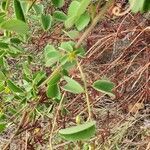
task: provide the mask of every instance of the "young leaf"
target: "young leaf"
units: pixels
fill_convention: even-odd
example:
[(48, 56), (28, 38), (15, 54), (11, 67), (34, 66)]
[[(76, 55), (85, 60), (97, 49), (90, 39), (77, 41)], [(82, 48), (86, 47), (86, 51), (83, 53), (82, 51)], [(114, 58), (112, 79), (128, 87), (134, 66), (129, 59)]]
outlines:
[(60, 48), (67, 52), (69, 52), (73, 51), (72, 42), (70, 41), (66, 42), (62, 42), (60, 46)]
[(59, 8), (63, 6), (64, 4), (64, 0), (52, 0), (52, 2), (55, 7), (59, 7)]
[(4, 131), (6, 128), (6, 123), (0, 123), (0, 133)]
[(75, 0), (74, 2), (73, 0), (69, 6), (68, 11), (68, 15), (67, 13), (68, 17), (69, 18), (70, 18), (74, 16), (76, 16), (78, 8), (79, 8), (80, 4), (80, 2), (79, 2)]
[(43, 29), (46, 31), (50, 29), (52, 21), (52, 19), (51, 15), (47, 15), (41, 14), (41, 20)]
[(97, 80), (97, 81), (93, 83), (93, 88), (97, 90), (98, 91), (103, 92), (101, 93), (107, 94), (112, 97), (114, 98), (116, 96), (112, 93), (112, 89), (116, 86), (115, 85), (114, 83), (107, 80)]
[(70, 78), (71, 77), (64, 76), (64, 78), (67, 82), (67, 84), (62, 88), (65, 90), (75, 94), (79, 94), (84, 92), (84, 90), (82, 86), (76, 81), (75, 80)]
[(18, 20), (21, 20), (25, 22), (25, 19), (22, 7), (21, 8), (21, 4), (19, 0), (14, 0), (14, 9), (16, 17)]
[(6, 77), (5, 76), (3, 72), (1, 70), (0, 73), (0, 81), (4, 81)]
[(47, 88), (47, 89), (46, 93), (48, 98), (57, 98), (60, 94), (60, 90), (57, 84), (53, 84), (55, 85), (49, 85)]
[(66, 20), (67, 18), (67, 16), (64, 12), (60, 11), (55, 11), (53, 15), (54, 19), (56, 19), (58, 21), (62, 21), (62, 22)]
[(77, 16), (80, 17), (86, 10), (91, 1), (92, 0), (82, 0), (80, 3), (80, 5), (77, 12)]
[(69, 6), (67, 17), (67, 20), (65, 22), (65, 27), (68, 28), (72, 27), (74, 24), (76, 20), (77, 13), (78, 7), (79, 9), (80, 3), (77, 1), (72, 1), (70, 5)]
[(96, 128), (95, 126), (95, 122), (93, 121), (89, 121), (91, 122), (87, 122), (83, 124), (71, 127), (65, 129), (61, 129), (59, 132), (60, 136), (65, 139), (71, 141), (86, 140), (91, 138), (95, 133)]
[(11, 91), (15, 92), (16, 93), (23, 93), (23, 90), (12, 81), (10, 79), (9, 81), (8, 79), (7, 84)]
[(85, 13), (81, 15), (80, 18), (76, 21), (75, 25), (79, 32), (80, 31), (82, 30), (89, 24), (90, 20), (90, 15), (87, 13)]
[(74, 40), (75, 39), (79, 37), (79, 32), (75, 30), (73, 30), (66, 32), (67, 31), (63, 31), (67, 36)]
[(62, 75), (61, 71), (57, 71), (59, 72), (54, 73), (51, 77), (48, 82), (49, 87), (50, 86), (54, 85), (58, 83), (62, 76)]
[(58, 52), (53, 46), (48, 44), (45, 48), (44, 51), (45, 61), (45, 65), (48, 67), (52, 66), (54, 64), (59, 60), (60, 56), (59, 50)]
[(39, 5), (35, 4), (34, 3), (33, 8), (37, 15), (39, 15), (43, 13), (44, 8), (42, 4), (37, 4)]
[(67, 28), (71, 28), (74, 24), (76, 20), (76, 16), (75, 16), (68, 18), (65, 22), (65, 27)]
[(4, 22), (3, 21), (0, 25), (0, 28), (6, 30), (16, 32), (20, 34), (27, 34), (28, 30), (29, 30), (28, 25), (24, 22), (20, 20), (15, 19), (12, 19), (8, 20)]

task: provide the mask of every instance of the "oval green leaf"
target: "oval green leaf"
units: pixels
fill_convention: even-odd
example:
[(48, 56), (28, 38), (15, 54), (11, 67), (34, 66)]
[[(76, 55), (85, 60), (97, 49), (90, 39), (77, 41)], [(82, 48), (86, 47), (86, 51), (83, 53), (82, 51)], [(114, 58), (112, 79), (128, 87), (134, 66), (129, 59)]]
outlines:
[(0, 133), (4, 131), (6, 128), (6, 123), (0, 123)]
[(64, 78), (67, 82), (67, 84), (62, 88), (65, 90), (75, 94), (79, 94), (84, 92), (84, 90), (82, 86), (76, 81), (75, 80), (70, 78), (71, 77), (64, 76)]
[(52, 21), (52, 19), (51, 15), (47, 15), (41, 14), (41, 21), (43, 29), (46, 31), (50, 29)]
[(53, 84), (55, 85), (49, 85), (47, 88), (47, 89), (46, 93), (48, 98), (55, 98), (59, 97), (60, 93), (60, 90), (57, 84)]
[(107, 80), (98, 80), (93, 83), (93, 88), (98, 91), (103, 92), (101, 93), (107, 94), (112, 97), (114, 98), (115, 96), (112, 92), (112, 91), (115, 86), (115, 84), (114, 83)]
[(55, 11), (53, 15), (54, 19), (58, 20), (56, 21), (61, 21), (62, 22), (66, 20), (67, 18), (67, 16), (64, 12), (60, 11)]
[(52, 2), (55, 7), (59, 7), (59, 8), (63, 6), (64, 4), (64, 0), (52, 0)]
[(21, 4), (19, 0), (14, 0), (14, 9), (15, 15), (18, 20), (21, 20), (25, 22), (25, 18), (22, 7), (21, 8)]
[(65, 129), (61, 129), (59, 132), (60, 136), (65, 139), (71, 141), (86, 140), (90, 139), (95, 133), (96, 128), (95, 125), (95, 121), (89, 121), (91, 122), (87, 122), (83, 124), (71, 127)]
[(15, 92), (16, 93), (23, 93), (23, 90), (12, 81), (10, 79), (9, 81), (8, 79), (7, 84), (11, 91)]
[(80, 31), (82, 30), (89, 24), (90, 20), (90, 15), (87, 13), (85, 13), (81, 15), (80, 18), (76, 21), (75, 25), (79, 32)]
[(29, 30), (28, 25), (24, 22), (20, 20), (15, 19), (11, 19), (9, 20), (8, 20), (4, 22), (1, 23), (0, 26), (1, 29), (15, 32), (21, 34), (27, 34), (28, 30)]
[(56, 72), (53, 74), (52, 75), (48, 82), (49, 87), (50, 86), (54, 85), (58, 83), (62, 76), (60, 69), (58, 72)]

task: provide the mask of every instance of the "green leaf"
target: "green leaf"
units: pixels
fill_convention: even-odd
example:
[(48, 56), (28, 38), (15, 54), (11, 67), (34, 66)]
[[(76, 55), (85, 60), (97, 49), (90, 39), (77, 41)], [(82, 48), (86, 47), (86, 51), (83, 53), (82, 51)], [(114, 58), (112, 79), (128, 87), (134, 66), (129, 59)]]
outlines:
[(144, 12), (149, 12), (150, 10), (150, 1), (149, 0), (145, 0), (144, 7), (143, 8)]
[(93, 88), (98, 91), (103, 92), (101, 93), (107, 94), (112, 97), (114, 98), (115, 96), (112, 92), (112, 91), (115, 86), (115, 84), (114, 83), (107, 80), (98, 80), (93, 83)]
[(76, 20), (77, 13), (78, 7), (79, 9), (80, 3), (77, 1), (72, 1), (70, 5), (69, 6), (67, 17), (67, 20), (65, 22), (65, 27), (68, 28), (72, 27), (74, 24)]
[(42, 4), (35, 4), (34, 3), (33, 8), (37, 15), (41, 15), (43, 12), (44, 8)]
[(18, 20), (21, 20), (25, 22), (25, 18), (22, 7), (21, 8), (21, 4), (19, 0), (14, 0), (14, 9), (16, 17)]
[(3, 72), (1, 70), (0, 72), (0, 81), (4, 81), (6, 78)]
[(62, 73), (63, 72), (59, 71), (55, 73), (54, 73), (49, 80), (48, 83), (49, 87), (51, 84), (51, 86), (57, 84), (61, 78), (62, 77)]
[(0, 92), (2, 92), (5, 88), (5, 83), (2, 81), (0, 81)]
[(89, 121), (91, 122), (87, 122), (83, 124), (71, 127), (65, 129), (61, 129), (59, 132), (60, 136), (65, 139), (71, 141), (87, 140), (91, 138), (95, 133), (96, 128), (95, 126), (95, 122), (93, 121)]
[(15, 92), (16, 93), (23, 93), (23, 90), (12, 81), (10, 79), (9, 81), (8, 79), (7, 84), (11, 91)]
[(80, 31), (82, 30), (89, 24), (90, 20), (90, 15), (87, 13), (85, 13), (81, 15), (80, 18), (76, 21), (75, 25), (79, 32)]
[(69, 7), (68, 12), (68, 17), (66, 21), (65, 22), (65, 27), (67, 28), (71, 28), (80, 17), (86, 10), (91, 1), (92, 0), (82, 0), (81, 2), (75, 1), (72, 2)]
[(3, 12), (1, 12), (0, 15), (0, 22), (1, 24), (4, 20), (5, 22), (5, 18), (6, 14)]
[(60, 93), (60, 90), (57, 84), (53, 84), (55, 85), (49, 85), (47, 88), (47, 89), (46, 93), (48, 98), (55, 98), (59, 97)]
[(26, 61), (22, 64), (23, 68), (23, 72), (26, 76), (30, 77), (32, 74), (32, 70), (31, 72), (30, 67), (27, 61)]
[(58, 21), (62, 21), (62, 22), (66, 20), (67, 18), (67, 16), (64, 12), (60, 11), (55, 11), (53, 15), (54, 19), (56, 19)]
[(16, 32), (20, 34), (27, 34), (28, 30), (29, 30), (28, 25), (24, 22), (20, 20), (15, 19), (12, 19), (8, 20), (4, 22), (3, 21), (0, 25), (0, 28), (6, 30)]
[(65, 27), (67, 28), (71, 28), (74, 24), (76, 20), (76, 16), (75, 16), (68, 18), (65, 22)]
[(60, 54), (59, 51), (56, 50), (53, 46), (48, 44), (44, 49), (45, 63), (46, 66), (49, 67), (56, 63), (59, 59), (60, 58)]
[(129, 2), (131, 6), (131, 10), (133, 13), (142, 12), (146, 12), (150, 10), (150, 4), (149, 0), (129, 0)]
[(2, 42), (0, 40), (0, 48), (4, 49), (8, 49), (9, 47), (8, 43)]
[(3, 0), (1, 4), (2, 10), (5, 11), (6, 7), (6, 0)]
[(23, 7), (21, 7), (24, 14), (27, 14), (28, 10), (30, 6), (30, 4), (26, 1), (21, 1), (21, 6)]
[(34, 73), (33, 81), (33, 85), (39, 85), (46, 77), (46, 73), (42, 71), (37, 72), (35, 75)]
[(52, 2), (55, 7), (59, 7), (59, 8), (63, 6), (64, 4), (64, 0), (52, 0)]
[(64, 33), (69, 37), (74, 40), (75, 39), (79, 37), (79, 32), (75, 30), (72, 30), (67, 32), (63, 30)]
[(43, 29), (46, 31), (50, 29), (52, 21), (52, 19), (51, 15), (47, 15), (41, 14), (41, 21)]
[(76, 16), (78, 8), (79, 8), (80, 4), (80, 2), (76, 1), (72, 1), (70, 5), (69, 4), (68, 12), (67, 16), (68, 14), (68, 18), (75, 16)]
[(4, 131), (6, 128), (6, 123), (0, 123), (0, 133)]
[(60, 46), (60, 48), (67, 52), (69, 52), (73, 51), (72, 41), (67, 41), (69, 42), (62, 42)]
[(82, 0), (80, 3), (80, 5), (77, 12), (77, 16), (80, 17), (86, 10), (91, 1), (92, 0)]
[(69, 70), (76, 66), (77, 62), (74, 60), (75, 61), (70, 61), (68, 60), (67, 62), (62, 65), (62, 69), (63, 68), (67, 70)]
[(75, 80), (70, 78), (71, 77), (64, 76), (64, 78), (67, 82), (67, 84), (62, 88), (65, 90), (75, 94), (79, 94), (84, 92), (84, 90), (82, 86), (76, 81)]
[(17, 44), (20, 44), (22, 41), (18, 38), (14, 38), (16, 37), (10, 39), (10, 41), (11, 43), (19, 45)]

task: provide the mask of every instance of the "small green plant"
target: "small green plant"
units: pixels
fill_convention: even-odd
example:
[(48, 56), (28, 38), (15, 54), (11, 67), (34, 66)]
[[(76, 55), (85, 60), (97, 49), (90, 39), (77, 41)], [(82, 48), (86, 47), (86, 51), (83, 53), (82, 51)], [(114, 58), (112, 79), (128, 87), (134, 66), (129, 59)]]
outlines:
[[(80, 60), (85, 57), (85, 47), (82, 43), (87, 34), (92, 30), (100, 19), (103, 18), (105, 13), (109, 7), (113, 4), (114, 0), (111, 0), (106, 3), (100, 12), (100, 14), (96, 14), (95, 20), (92, 15), (88, 8), (92, 5), (91, 0), (73, 0), (69, 5), (67, 13), (63, 12), (61, 9), (65, 4), (65, 0), (52, 0), (50, 4), (54, 9), (51, 14), (44, 10), (44, 5), (35, 1), (30, 1), (12, 0), (14, 1), (4, 0), (1, 2), (0, 19), (0, 30), (2, 34), (0, 38), (0, 89), (1, 103), (7, 104), (5, 110), (0, 110), (0, 132), (3, 132), (11, 123), (9, 119), (11, 116), (15, 116), (23, 114), (19, 126), (11, 139), (18, 134), (21, 127), (23, 127), (24, 121), (24, 116), (29, 116), (27, 117), (34, 121), (33, 112), (36, 116), (35, 110), (40, 108), (39, 104), (46, 105), (41, 102), (41, 97), (40, 92), (43, 90), (47, 97), (47, 101), (52, 101), (53, 105), (51, 106), (58, 106), (58, 110), (53, 120), (53, 126), (51, 131), (50, 144), (52, 150), (52, 144), (51, 140), (56, 121), (57, 115), (59, 110), (64, 107), (63, 102), (65, 95), (64, 93), (69, 92), (75, 94), (85, 94), (85, 100), (87, 104), (88, 118), (83, 124), (79, 123), (75, 126), (59, 130), (59, 135), (67, 140), (76, 141), (88, 140), (95, 135), (96, 129), (96, 124), (91, 115), (91, 108), (89, 98), (88, 88), (85, 76), (83, 72)], [(34, 23), (34, 21), (38, 23), (38, 27), (45, 33), (51, 32), (54, 28), (56, 24), (62, 23), (64, 26), (63, 33), (68, 36), (70, 40), (61, 42), (56, 45), (48, 44), (44, 47), (42, 55), (42, 70), (33, 72), (31, 68), (32, 64), (36, 63), (33, 56), (25, 49), (24, 44), (28, 43), (32, 35), (32, 31), (33, 27), (30, 27), (29, 21)], [(91, 87), (100, 92), (114, 98), (115, 96), (112, 91), (116, 84), (108, 80), (101, 79), (94, 82)], [(150, 9), (148, 1), (141, 1), (140, 4), (134, 3), (130, 0), (133, 12), (143, 11), (147, 11)], [(69, 70), (74, 67), (78, 68), (81, 76), (81, 84), (69, 75)], [(12, 60), (16, 60), (14, 67), (18, 70), (19, 74), (13, 70), (13, 68), (9, 62)], [(52, 73), (48, 76), (44, 70), (44, 67), (51, 69)], [(8, 10), (9, 7), (13, 8), (13, 12), (11, 15)], [(83, 35), (79, 39), (79, 31), (84, 31)], [(5, 146), (6, 150), (11, 141)], [(12, 105), (13, 101), (16, 105), (15, 107)], [(29, 18), (28, 14), (32, 15)]]

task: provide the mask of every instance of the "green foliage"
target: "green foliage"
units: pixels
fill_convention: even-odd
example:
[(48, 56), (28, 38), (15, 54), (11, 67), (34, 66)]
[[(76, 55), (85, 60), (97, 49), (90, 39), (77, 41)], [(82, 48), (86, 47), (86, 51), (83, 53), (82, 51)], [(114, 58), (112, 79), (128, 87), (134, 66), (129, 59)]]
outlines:
[(24, 14), (22, 9), (21, 4), (19, 0), (14, 0), (14, 9), (16, 17), (18, 20), (21, 20), (25, 22), (25, 19)]
[(75, 94), (79, 94), (84, 92), (84, 90), (82, 86), (76, 81), (70, 78), (71, 77), (64, 76), (64, 78), (67, 82), (67, 84), (62, 88), (65, 90)]
[[(45, 114), (45, 110), (49, 109), (48, 115), (53, 115), (53, 109), (57, 104), (61, 104), (61, 109), (66, 110), (64, 103), (63, 105), (63, 93), (82, 94), (87, 94), (83, 79), (76, 79), (71, 78), (69, 73), (72, 68), (77, 68), (78, 61), (84, 57), (85, 57), (86, 45), (81, 45), (77, 46), (77, 39), (80, 38), (80, 31), (84, 30), (90, 23), (92, 17), (89, 12), (89, 6), (92, 0), (72, 0), (69, 5), (65, 5), (65, 0), (53, 0), (48, 2), (48, 6), (46, 6), (47, 2), (37, 2), (33, 3), (29, 1), (14, 0), (8, 4), (4, 1), (0, 2), (2, 7), (0, 14), (0, 28), (2, 35), (0, 39), (0, 92), (3, 101), (9, 103), (11, 108), (6, 108), (6, 113), (9, 118), (5, 118), (10, 124), (10, 118), (21, 110), (25, 105), (29, 106), (33, 103), (37, 104), (33, 110), (38, 110), (39, 114), (35, 111), (34, 114), (34, 120), (40, 114)], [(94, 120), (79, 125), (60, 130), (59, 133), (63, 138), (70, 141), (89, 140), (95, 133), (96, 128)], [(105, 94), (112, 96), (114, 96), (112, 90), (114, 87), (114, 83), (104, 80), (99, 80), (93, 83), (93, 88)], [(46, 36), (52, 36), (54, 39), (53, 32), (59, 24), (63, 27), (61, 40), (53, 45), (53, 41), (44, 41)], [(28, 51), (33, 47), (25, 48), (29, 43), (34, 41), (34, 38), (38, 48), (41, 43), (43, 44), (40, 48), (41, 52), (39, 58), (36, 57), (36, 53)], [(40, 107), (38, 101), (40, 97), (42, 100), (44, 94), (44, 100), (47, 102), (51, 101), (52, 106), (48, 109), (46, 104), (40, 101)], [(6, 123), (0, 123), (0, 132), (4, 131), (7, 125)], [(68, 6), (67, 14), (65, 14), (64, 5)], [(12, 11), (10, 14), (7, 8), (13, 7)], [(15, 102), (15, 106), (11, 107), (11, 102)], [(34, 70), (33, 68), (38, 66), (39, 64), (38, 70)], [(37, 43), (36, 39), (37, 37), (41, 39)], [(53, 6), (51, 10), (45, 8)], [(66, 41), (62, 38), (67, 36)], [(39, 33), (35, 37), (34, 33)], [(65, 95), (64, 99), (68, 99)], [(30, 115), (29, 119), (33, 119)], [(70, 30), (67, 28), (73, 28)], [(64, 114), (67, 115), (66, 111)]]
[(23, 93), (23, 90), (12, 81), (10, 80), (7, 81), (7, 86), (8, 86), (10, 90), (16, 93)]
[(95, 122), (93, 121), (89, 122), (87, 122), (83, 124), (71, 127), (64, 129), (59, 130), (59, 132), (60, 136), (67, 140), (71, 141), (86, 140), (90, 139), (95, 133), (96, 128), (95, 127)]
[(6, 123), (0, 123), (0, 133), (4, 131), (6, 128)]
[(58, 60), (59, 62), (60, 57), (60, 53), (51, 45), (48, 44), (45, 48), (44, 50), (45, 62), (45, 66), (49, 67), (56, 63)]
[(115, 96), (112, 91), (115, 86), (115, 84), (114, 83), (107, 80), (98, 80), (93, 83), (93, 88), (105, 94), (108, 94), (110, 96), (115, 97)]
[(86, 16), (83, 15), (86, 11), (87, 8), (90, 3), (90, 0), (82, 0), (81, 2), (75, 1), (72, 2), (69, 7), (68, 11), (67, 20), (66, 19), (65, 24), (66, 28), (71, 28), (76, 22), (76, 27), (80, 30), (84, 29), (88, 24), (90, 20), (90, 17), (86, 15)]
[(58, 20), (56, 21), (60, 21), (64, 22), (67, 18), (66, 14), (61, 11), (55, 11), (53, 15), (54, 19)]
[(85, 14), (82, 14), (80, 18), (79, 18), (75, 24), (76, 28), (80, 31), (82, 30), (89, 24), (90, 20), (90, 15), (87, 13), (83, 13)]
[(41, 14), (41, 21), (43, 29), (46, 31), (50, 29), (52, 23), (52, 19), (51, 15), (47, 15)]
[(29, 29), (27, 24), (20, 20), (14, 19), (10, 19), (6, 21), (5, 21), (0, 24), (0, 28), (4, 30), (6, 30), (14, 32), (21, 34), (27, 34)]
[(55, 7), (59, 7), (59, 8), (63, 6), (64, 4), (64, 0), (52, 0), (52, 2)]
[(56, 98), (60, 96), (60, 90), (57, 84), (52, 84), (54, 85), (49, 84), (51, 85), (48, 85), (47, 90), (47, 97), (50, 98)]
[(130, 6), (131, 4), (131, 9), (133, 13), (141, 12), (144, 13), (142, 12), (146, 12), (150, 11), (150, 4), (149, 0), (139, 0), (141, 1), (137, 0), (129, 0)]
[(43, 14), (44, 6), (41, 4), (35, 4), (34, 3), (33, 8), (36, 13), (36, 15), (38, 15)]

